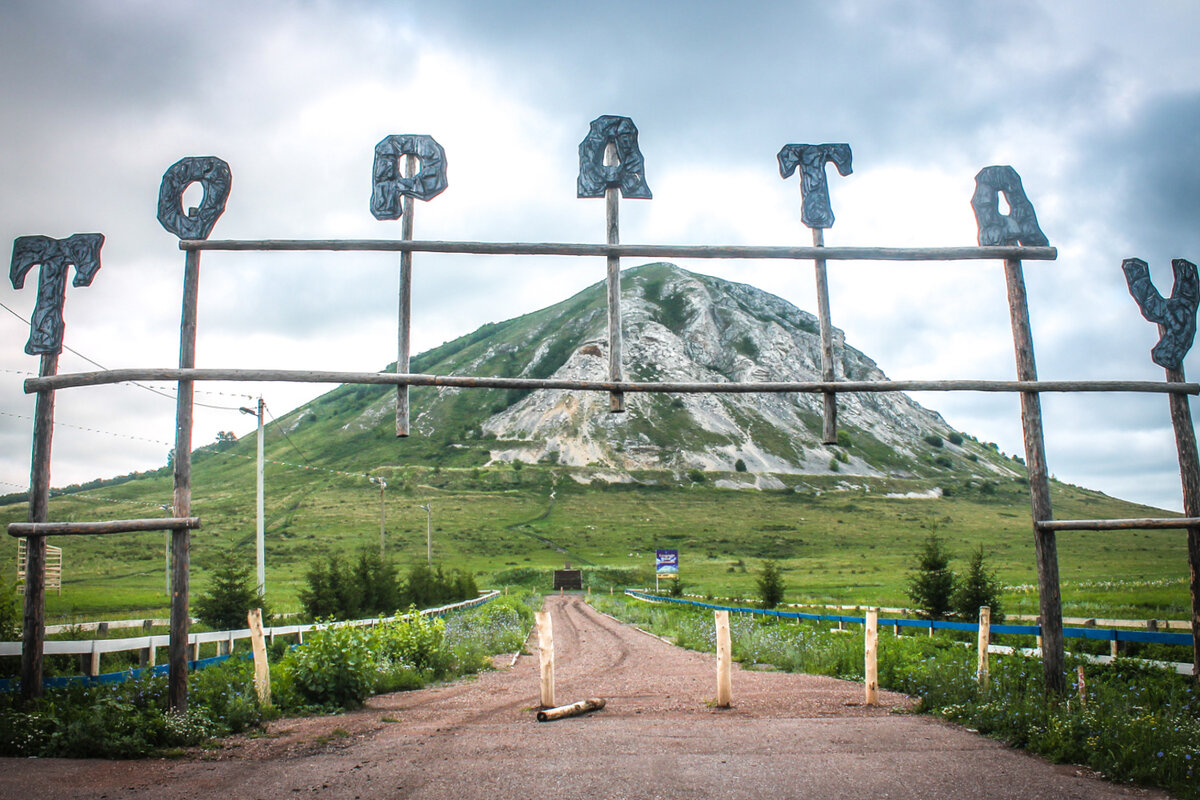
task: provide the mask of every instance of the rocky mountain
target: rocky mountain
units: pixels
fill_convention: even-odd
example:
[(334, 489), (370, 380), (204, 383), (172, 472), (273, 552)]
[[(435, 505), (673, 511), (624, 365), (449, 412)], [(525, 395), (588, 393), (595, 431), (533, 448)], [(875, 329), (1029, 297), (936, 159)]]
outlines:
[[(808, 394), (670, 395), (627, 394), (627, 413), (609, 413), (607, 394), (551, 390), (488, 390), (422, 387), (412, 390), (413, 436), (401, 441), (393, 437), (395, 393), (390, 387), (343, 386), (294, 411), (280, 422), (291, 436), (313, 441), (317, 462), (364, 468), (410, 463), (480, 466), (500, 462), (549, 463), (621, 473), (645, 468), (756, 473), (759, 485), (771, 486), (771, 473), (921, 477), (945, 474), (988, 477), (1017, 475), (1021, 467), (989, 446), (952, 430), (939, 415), (900, 393), (839, 395), (840, 444), (821, 444), (821, 396)], [(820, 356), (817, 318), (754, 287), (685, 271), (671, 264), (653, 263), (624, 271), (622, 281), (626, 374), (632, 380), (711, 381), (819, 381)], [(531, 314), (490, 325), (413, 358), (412, 371), (442, 374), (605, 380), (607, 369), (605, 286), (599, 283), (562, 302)], [(835, 330), (836, 375), (842, 380), (883, 380), (887, 378), (869, 357), (845, 343), (843, 332)]]

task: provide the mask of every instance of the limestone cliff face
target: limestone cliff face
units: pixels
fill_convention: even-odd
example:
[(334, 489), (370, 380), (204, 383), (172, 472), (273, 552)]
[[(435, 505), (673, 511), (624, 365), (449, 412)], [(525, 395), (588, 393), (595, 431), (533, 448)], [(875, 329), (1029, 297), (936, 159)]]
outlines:
[[(751, 473), (828, 473), (910, 476), (948, 469), (976, 475), (1017, 474), (993, 449), (955, 433), (940, 416), (900, 393), (839, 395), (839, 423), (846, 447), (821, 445), (821, 396), (808, 394), (676, 395), (627, 394), (625, 414), (611, 414), (605, 394), (547, 390), (530, 393), (503, 407), (494, 407), (479, 428), (494, 461), (546, 461), (575, 466), (598, 466), (621, 470), (648, 468), (734, 470), (740, 460)], [(668, 264), (652, 264), (623, 272), (622, 290), (625, 377), (645, 381), (819, 381), (820, 351), (817, 318), (775, 296), (749, 286), (691, 273)], [(602, 287), (593, 287), (568, 301), (529, 317), (519, 334), (478, 349), (474, 356), (454, 366), (457, 374), (494, 374), (497, 361), (524, 363), (513, 375), (603, 380), (607, 377), (607, 339)], [(838, 380), (886, 380), (871, 358), (846, 344), (842, 332), (835, 330), (835, 359)]]

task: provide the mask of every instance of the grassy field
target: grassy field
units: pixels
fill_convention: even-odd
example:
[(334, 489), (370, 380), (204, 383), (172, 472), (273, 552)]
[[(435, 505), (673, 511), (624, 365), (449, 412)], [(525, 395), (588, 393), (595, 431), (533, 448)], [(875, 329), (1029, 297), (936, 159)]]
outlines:
[[(1036, 611), (1036, 592), (1019, 588), (1036, 582), (1026, 486), (1020, 481), (941, 480), (944, 498), (906, 499), (886, 496), (930, 489), (934, 482), (783, 475), (787, 490), (741, 491), (714, 488), (715, 473), (698, 483), (664, 472), (637, 475), (642, 484), (579, 483), (585, 471), (533, 465), (484, 468), (392, 467), (375, 471), (386, 477), (386, 550), (402, 567), (425, 559), (426, 503), (432, 507), (434, 559), (448, 567), (474, 571), (481, 586), (537, 582), (548, 588), (551, 570), (568, 561), (589, 571), (593, 583), (652, 584), (655, 548), (678, 548), (683, 580), (689, 592), (722, 596), (753, 595), (755, 574), (765, 559), (781, 563), (790, 601), (905, 605), (905, 580), (921, 542), (932, 531), (947, 541), (959, 567), (980, 544), (1006, 586), (1006, 611)], [(269, 465), (267, 472), (267, 597), (276, 611), (296, 610), (306, 570), (320, 559), (380, 546), (380, 491), (361, 477)], [(1188, 618), (1186, 542), (1178, 532), (1060, 533), (1059, 552), (1066, 615)], [(48, 594), (48, 616), (52, 620), (166, 615), (164, 533), (63, 538), (65, 579), (62, 595)], [(205, 525), (192, 539), (193, 594), (205, 591), (211, 570), (228, 559), (254, 560), (253, 467), (246, 459), (215, 452), (198, 456), (193, 508)], [(106, 519), (163, 514), (156, 506), (170, 501), (170, 478), (164, 471), (121, 484), (98, 487), (51, 501), (51, 520)], [(1134, 517), (1163, 514), (1075, 487), (1055, 484), (1053, 500), (1058, 518)], [(1, 523), (24, 519), (24, 504), (0, 505)], [(3, 536), (0, 557), (14, 564), (16, 541)]]

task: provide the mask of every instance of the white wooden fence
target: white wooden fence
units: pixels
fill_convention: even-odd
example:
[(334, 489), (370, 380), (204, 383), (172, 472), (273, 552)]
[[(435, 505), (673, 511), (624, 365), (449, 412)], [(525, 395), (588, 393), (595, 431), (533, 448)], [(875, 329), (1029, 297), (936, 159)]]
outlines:
[[(99, 674), (101, 653), (139, 651), (139, 665), (144, 666), (155, 666), (157, 648), (169, 646), (169, 633), (155, 635), (127, 638), (101, 638), (78, 640), (47, 640), (44, 644), (44, 655), (80, 655), (81, 659), (81, 672), (93, 676)], [(199, 660), (201, 645), (215, 643), (216, 655), (232, 654), (237, 640), (251, 638), (250, 628), (236, 630), (190, 633), (188, 639), (192, 660)], [(277, 636), (295, 636), (302, 644), (304, 633), (329, 627), (329, 622), (265, 627), (263, 634), (272, 644)], [(439, 615), (480, 605), (493, 599), (501, 593), (497, 590), (491, 590), (474, 599), (419, 611), (420, 615)], [(332, 623), (336, 625), (371, 626), (408, 616), (399, 615)], [(22, 641), (0, 642), (0, 656), (20, 656), (22, 652)], [(95, 626), (106, 624), (110, 627), (133, 627), (144, 625), (146, 621), (132, 620), (106, 623), (89, 623)], [(152, 623), (161, 622), (166, 625), (168, 620), (147, 620)], [(66, 629), (72, 626), (55, 626)]]

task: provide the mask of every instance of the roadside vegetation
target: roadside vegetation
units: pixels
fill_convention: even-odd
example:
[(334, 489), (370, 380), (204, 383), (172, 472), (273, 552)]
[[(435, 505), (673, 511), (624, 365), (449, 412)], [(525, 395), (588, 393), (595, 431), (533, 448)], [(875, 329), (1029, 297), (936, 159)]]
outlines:
[(253, 662), (248, 656), (236, 655), (219, 664), (192, 673), (189, 679), (189, 707), (182, 715), (168, 711), (166, 676), (147, 673), (117, 685), (77, 685), (51, 691), (30, 707), (20, 707), (17, 692), (0, 693), (0, 756), (133, 758), (151, 755), (168, 755), (180, 748), (199, 745), (212, 738), (258, 728), (266, 721), (282, 716), (332, 712), (361, 706), (372, 694), (412, 689), (489, 669), (493, 654), (519, 652), (533, 623), (533, 608), (540, 604), (540, 595), (516, 594), (496, 599), (476, 609), (451, 614), (444, 618), (410, 615), (373, 627), (355, 627), (334, 623), (307, 636), (303, 646), (293, 647), (278, 641), (270, 655), (272, 705), (260, 706), (253, 685)]
[[(975, 649), (950, 635), (893, 636), (881, 633), (879, 640), (879, 686), (918, 698), (918, 712), (936, 715), (1056, 761), (1086, 765), (1113, 781), (1162, 787), (1183, 798), (1200, 798), (1200, 695), (1192, 679), (1130, 659), (1120, 659), (1107, 666), (1068, 658), (1069, 693), (1063, 698), (1048, 698), (1043, 694), (1041, 662), (1024, 656), (991, 654), (989, 689), (981, 690), (976, 680)], [(862, 681), (864, 664), (862, 636), (837, 631), (818, 623), (786, 621), (736, 614), (731, 616), (732, 657), (745, 664), (770, 665), (789, 672), (804, 672)], [(715, 651), (714, 615), (708, 610), (601, 596), (592, 601), (598, 609), (694, 650)], [(1085, 669), (1085, 688), (1080, 696), (1076, 667)]]

